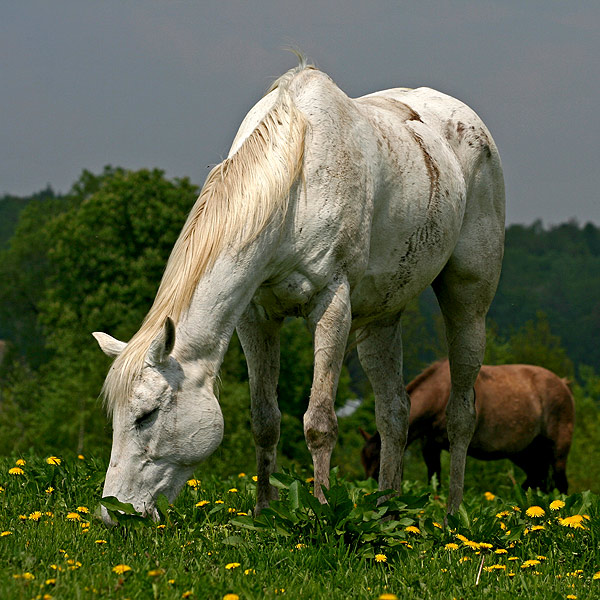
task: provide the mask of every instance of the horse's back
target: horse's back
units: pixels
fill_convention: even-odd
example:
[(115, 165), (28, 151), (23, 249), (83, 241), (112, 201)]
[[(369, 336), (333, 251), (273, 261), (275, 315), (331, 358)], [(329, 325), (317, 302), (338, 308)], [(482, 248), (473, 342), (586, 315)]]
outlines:
[(545, 368), (532, 365), (515, 364), (494, 366), (484, 365), (481, 369), (475, 388), (477, 396), (478, 425), (471, 445), (488, 453), (501, 452), (507, 455), (516, 454), (529, 447), (534, 440), (539, 437), (556, 441), (564, 432), (566, 428), (572, 430), (574, 415), (573, 399), (570, 391), (561, 378)]

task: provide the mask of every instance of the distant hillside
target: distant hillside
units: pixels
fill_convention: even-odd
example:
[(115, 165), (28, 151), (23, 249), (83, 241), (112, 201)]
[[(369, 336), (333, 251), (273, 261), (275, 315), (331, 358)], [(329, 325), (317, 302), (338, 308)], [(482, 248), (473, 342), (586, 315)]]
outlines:
[(600, 367), (600, 254), (600, 228), (589, 223), (581, 227), (575, 221), (544, 229), (539, 221), (529, 226), (515, 225), (507, 227), (504, 264), (498, 291), (489, 314), (501, 329), (515, 328), (536, 317), (536, 313), (541, 310), (546, 314), (553, 333), (559, 336), (571, 359), (577, 364), (583, 363), (593, 366), (597, 371)]

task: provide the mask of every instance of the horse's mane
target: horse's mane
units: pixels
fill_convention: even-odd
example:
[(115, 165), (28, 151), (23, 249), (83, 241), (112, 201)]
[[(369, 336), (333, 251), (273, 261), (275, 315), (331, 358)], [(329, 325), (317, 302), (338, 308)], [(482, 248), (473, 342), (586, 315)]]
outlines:
[(442, 359), (433, 363), (429, 366), (422, 372), (418, 375), (406, 386), (406, 390), (409, 395), (412, 392), (418, 387), (426, 380), (434, 374), (443, 364), (447, 362), (447, 359)]
[(168, 316), (177, 323), (190, 306), (193, 294), (201, 277), (213, 266), (217, 257), (228, 247), (243, 248), (257, 238), (269, 223), (279, 216), (282, 224), (287, 210), (290, 189), (301, 171), (303, 158), (306, 119), (295, 106), (289, 92), (289, 87), (296, 74), (309, 67), (302, 60), (300, 65), (279, 78), (268, 91), (278, 90), (278, 96), (272, 107), (236, 152), (211, 170), (173, 248), (153, 304), (138, 331), (113, 363), (104, 383), (103, 390), (107, 411), (111, 414), (118, 402), (124, 402), (130, 394), (133, 381), (141, 372), (149, 348)]

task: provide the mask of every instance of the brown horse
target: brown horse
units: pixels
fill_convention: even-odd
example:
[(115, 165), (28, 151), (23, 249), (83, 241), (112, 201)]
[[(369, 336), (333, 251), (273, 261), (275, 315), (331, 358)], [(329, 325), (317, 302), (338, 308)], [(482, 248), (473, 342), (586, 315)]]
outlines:
[[(567, 492), (566, 462), (571, 443), (574, 421), (574, 399), (565, 381), (543, 367), (518, 364), (497, 366), (482, 366), (475, 384), (476, 428), (468, 450), (468, 455), (481, 460), (493, 460), (507, 458), (524, 470), (527, 477), (522, 487), (540, 488), (543, 492), (556, 487), (562, 494)], [(422, 440), (423, 456), (427, 466), (429, 479), (435, 474), (440, 482), (441, 468), (440, 451), (449, 447), (446, 425), (446, 407), (450, 392), (450, 373), (448, 360), (435, 362), (406, 386), (411, 399), (408, 444), (418, 439)], [(378, 431), (372, 436), (360, 429), (366, 441), (361, 458), (367, 477), (378, 478), (381, 440)]]

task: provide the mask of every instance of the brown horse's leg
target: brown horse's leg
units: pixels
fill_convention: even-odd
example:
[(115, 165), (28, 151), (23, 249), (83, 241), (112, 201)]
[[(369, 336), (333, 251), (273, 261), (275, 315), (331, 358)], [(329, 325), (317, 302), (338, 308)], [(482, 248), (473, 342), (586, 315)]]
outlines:
[(439, 484), (441, 481), (441, 446), (433, 440), (429, 438), (424, 438), (422, 445), (422, 454), (427, 467), (428, 475), (428, 481), (431, 481), (432, 477), (435, 475)]
[(334, 402), (351, 324), (350, 292), (349, 283), (345, 279), (331, 285), (318, 300), (308, 319), (308, 323), (314, 337), (314, 372), (309, 405), (304, 417), (304, 431), (307, 444), (313, 458), (314, 474), (314, 494), (322, 502), (326, 501), (321, 487), (328, 488), (331, 455), (337, 438), (337, 419), (334, 409)]
[(251, 303), (244, 313), (237, 327), (238, 335), (244, 351), (248, 366), (251, 400), (252, 429), (255, 443), (257, 464), (257, 489), (256, 512), (260, 513), (261, 509), (268, 506), (270, 501), (277, 498), (277, 490), (268, 481), (276, 466), (276, 449), (279, 438), (281, 417), (277, 400), (277, 388), (280, 356), (279, 333), (282, 321), (268, 319), (262, 310)]
[(551, 447), (547, 440), (538, 437), (520, 454), (511, 458), (513, 462), (526, 472), (526, 478), (521, 487), (526, 490), (527, 488), (538, 489), (544, 492), (548, 492), (548, 482), (550, 466)]
[(573, 427), (574, 423), (573, 402), (572, 396), (569, 390), (565, 390), (565, 395), (562, 404), (563, 409), (560, 416), (557, 420), (556, 425), (549, 433), (553, 441), (553, 457), (551, 465), (554, 486), (562, 493), (568, 493), (568, 482), (566, 474), (566, 468), (567, 458), (571, 447)]
[(568, 482), (566, 474), (566, 465), (571, 443), (571, 434), (568, 435), (568, 440), (563, 440), (559, 438), (559, 442), (554, 449), (554, 456), (551, 466), (553, 483), (555, 488), (559, 490), (559, 492), (566, 494), (568, 493)]
[(379, 482), (379, 490), (391, 489), (400, 490), (402, 475), (404, 449), (407, 441), (410, 406), (410, 401), (403, 384), (401, 328), (399, 315), (394, 317), (372, 323), (357, 331), (359, 359), (372, 385), (376, 401), (376, 423), (381, 439)]

